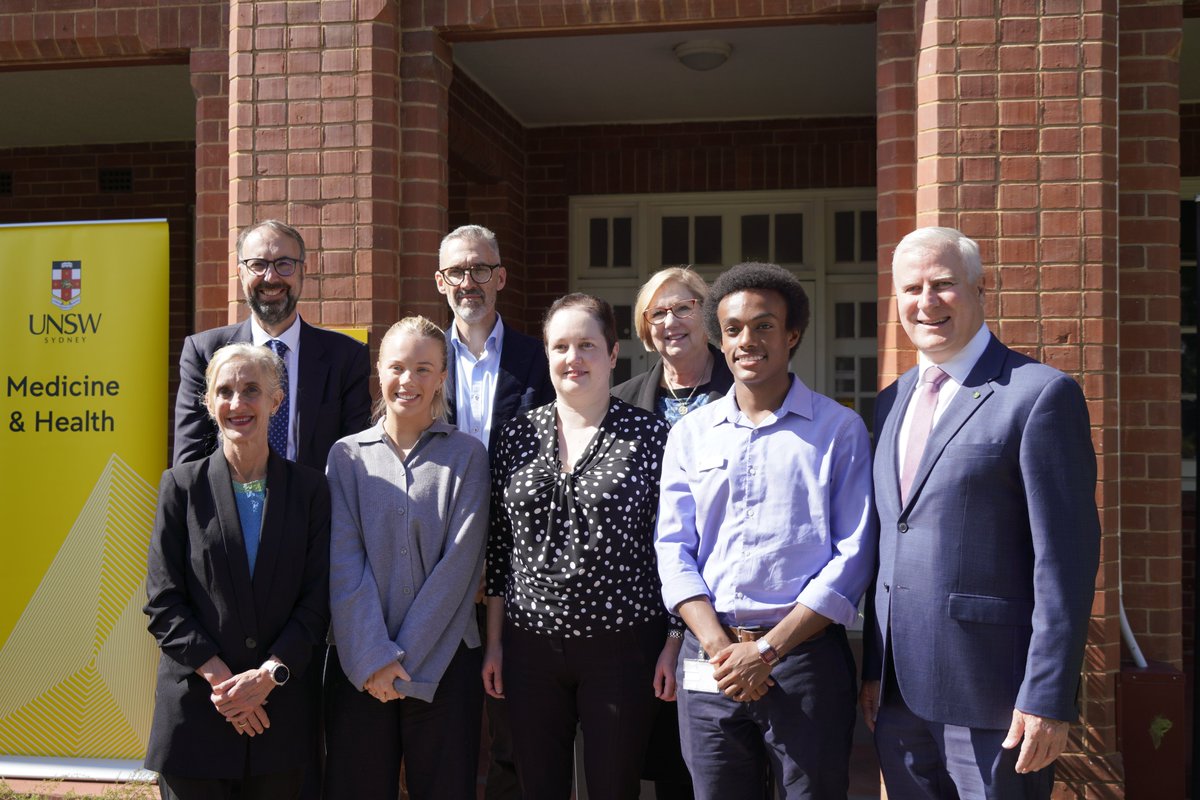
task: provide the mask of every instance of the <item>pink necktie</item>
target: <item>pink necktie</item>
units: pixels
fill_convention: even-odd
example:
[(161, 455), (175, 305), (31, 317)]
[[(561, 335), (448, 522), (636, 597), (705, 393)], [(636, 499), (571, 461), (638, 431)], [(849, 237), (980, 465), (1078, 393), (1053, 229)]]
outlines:
[(925, 449), (933, 424), (934, 412), (937, 406), (938, 394), (942, 385), (949, 376), (936, 365), (928, 368), (912, 402), (916, 404), (910, 427), (900, 485), (902, 503), (907, 504), (910, 489)]

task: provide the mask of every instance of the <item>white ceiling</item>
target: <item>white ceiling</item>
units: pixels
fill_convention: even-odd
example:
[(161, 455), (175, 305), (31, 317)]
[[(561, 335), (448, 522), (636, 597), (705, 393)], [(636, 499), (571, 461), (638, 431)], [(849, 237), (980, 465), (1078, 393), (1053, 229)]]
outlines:
[[(454, 62), (527, 127), (580, 124), (875, 115), (875, 29), (873, 24), (848, 25), (795, 25), (755, 28), (456, 42), (454, 46)], [(697, 39), (716, 39), (732, 45), (732, 55), (722, 67), (706, 72), (691, 71), (673, 57), (674, 45)]]
[[(862, 24), (835, 26), (786, 26), (716, 30), (460, 42), (454, 44), (455, 62), (527, 126), (669, 120), (705, 120), (874, 114), (874, 26)], [(97, 68), (0, 71), (0, 147), (157, 141), (189, 141), (195, 138), (195, 101), (186, 64)], [(728, 42), (733, 49), (729, 62), (712, 72), (694, 73), (673, 60), (672, 48), (683, 40), (713, 37)], [(1200, 102), (1200, 18), (1184, 19), (1184, 42), (1180, 63), (1181, 99)]]

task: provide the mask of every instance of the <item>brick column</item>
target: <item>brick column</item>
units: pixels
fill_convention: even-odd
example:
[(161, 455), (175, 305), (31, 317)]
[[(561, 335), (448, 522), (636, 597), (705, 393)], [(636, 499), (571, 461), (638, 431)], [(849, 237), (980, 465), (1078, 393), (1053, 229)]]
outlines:
[(240, 303), (234, 260), (236, 237), (243, 226), (264, 218), (280, 218), (301, 229), (309, 251), (301, 313), (309, 322), (327, 326), (368, 326), (377, 331), (396, 319), (396, 273), (399, 247), (397, 157), (399, 122), (396, 55), (398, 43), (394, 4), (381, 0), (291, 0), (287, 3), (233, 0), (230, 4), (229, 206), (227, 306), (230, 321), (239, 317)]
[(1002, 341), (1076, 377), (1088, 400), (1099, 470), (1097, 496), (1103, 531), (1097, 591), (1084, 665), (1081, 726), (1059, 768), (1059, 795), (1082, 794), (1085, 785), (1120, 795), (1122, 781), (1115, 735), (1115, 677), (1119, 668), (1118, 584), (1119, 464), (1117, 401), (1117, 0), (927, 0), (923, 3), (885, 2), (880, 7), (879, 123), (881, 301), (887, 309), (880, 342), (883, 383), (913, 363), (911, 347), (896, 325), (888, 269), (895, 242), (915, 226), (945, 225), (959, 228), (980, 243), (985, 269), (988, 323)]
[(915, 227), (916, 145), (916, 64), (917, 22), (911, 1), (881, 3), (877, 16), (877, 150), (878, 288), (880, 300), (878, 337), (879, 347), (879, 389), (886, 387), (915, 362), (912, 349), (899, 324), (895, 303), (892, 299), (891, 255), (897, 243)]
[(437, 292), (433, 278), (440, 240), (448, 230), (449, 88), (453, 72), (451, 48), (432, 27), (416, 27), (433, 24), (439, 20), (423, 18), (414, 10), (414, 16), (405, 18), (400, 62), (402, 135), (400, 163), (401, 198), (400, 227), (402, 233), (398, 289), (404, 314), (421, 313), (435, 320), (445, 321), (448, 317), (446, 302)]
[[(191, 84), (197, 98), (196, 119), (195, 180), (196, 184), (194, 261), (195, 265), (191, 330), (198, 331), (227, 324), (228, 250), (228, 112), (229, 104), (228, 83), (229, 61), (226, 48), (194, 49), (190, 55)], [(222, 33), (228, 21), (221, 19)], [(222, 12), (224, 6), (212, 9)]]
[(1179, 287), (1179, 50), (1182, 44), (1182, 15), (1179, 3), (1122, 2), (1120, 13), (1120, 268), (1121, 532), (1121, 551), (1125, 606), (1133, 630), (1147, 658), (1182, 667), (1181, 529), (1180, 524), (1180, 376), (1178, 307)]

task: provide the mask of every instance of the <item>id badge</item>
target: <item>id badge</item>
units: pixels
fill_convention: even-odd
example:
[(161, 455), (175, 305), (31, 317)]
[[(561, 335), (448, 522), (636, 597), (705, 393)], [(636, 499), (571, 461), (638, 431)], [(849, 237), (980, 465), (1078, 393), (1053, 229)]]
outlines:
[(714, 673), (715, 667), (708, 659), (693, 658), (684, 658), (683, 688), (688, 691), (716, 694), (720, 692)]

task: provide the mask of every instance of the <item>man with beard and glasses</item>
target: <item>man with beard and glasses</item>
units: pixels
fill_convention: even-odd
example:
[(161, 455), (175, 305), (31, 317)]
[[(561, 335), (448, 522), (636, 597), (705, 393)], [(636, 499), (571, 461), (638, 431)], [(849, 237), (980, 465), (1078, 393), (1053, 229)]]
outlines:
[[(438, 292), (446, 296), (454, 319), (446, 334), (450, 346), (445, 395), (447, 403), (447, 421), (482, 442), (490, 451), (493, 436), (508, 420), (554, 400), (546, 354), (540, 341), (505, 326), (495, 308), (497, 296), (506, 283), (506, 271), (501, 261), (496, 233), (480, 225), (464, 225), (447, 234), (439, 248), (439, 268), (435, 275)], [(484, 698), (492, 747), (486, 790), (486, 800), (513, 800), (520, 796), (512, 753), (511, 735), (504, 701), (490, 697)], [(486, 616), (483, 605), (478, 606), (482, 635)]]
[(278, 417), (271, 422), (270, 445), (283, 457), (323, 471), (330, 447), (340, 438), (363, 430), (369, 423), (370, 396), (368, 386), (369, 360), (366, 346), (343, 334), (314, 327), (300, 319), (296, 306), (301, 295), (306, 249), (299, 231), (280, 221), (268, 220), (243, 229), (237, 244), (239, 282), (252, 315), (241, 323), (200, 332), (185, 339), (180, 360), (180, 382), (176, 400), (173, 464), (206, 458), (217, 448), (217, 431), (203, 404), (204, 372), (214, 351), (231, 342), (248, 342), (269, 347), (283, 359), (287, 373), (284, 398)]

